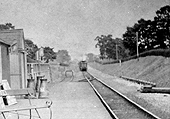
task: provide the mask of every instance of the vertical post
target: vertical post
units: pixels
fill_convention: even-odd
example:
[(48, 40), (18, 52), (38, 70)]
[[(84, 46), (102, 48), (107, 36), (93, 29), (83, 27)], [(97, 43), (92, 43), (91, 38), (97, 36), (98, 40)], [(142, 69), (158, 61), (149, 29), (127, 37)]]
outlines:
[(121, 67), (121, 60), (119, 60), (119, 64)]
[(40, 75), (40, 63), (38, 59), (38, 75)]
[(1, 49), (1, 45), (0, 47), (0, 83), (2, 83), (2, 56)]
[(136, 38), (137, 50), (137, 59), (139, 62), (139, 55), (138, 42), (138, 32), (136, 32)]
[(36, 80), (35, 89), (37, 98), (39, 95), (40, 84), (40, 80), (45, 76), (39, 75), (38, 75)]
[(49, 65), (49, 71), (50, 77), (50, 81), (53, 82), (51, 69), (50, 64)]
[(116, 43), (116, 60), (118, 60), (118, 47)]
[(31, 74), (32, 78), (34, 75), (34, 71), (33, 64), (31, 64)]
[(28, 74), (27, 75), (28, 71), (27, 67), (28, 69), (27, 64), (27, 59), (26, 52), (24, 52), (24, 65), (25, 63), (24, 70), (25, 74), (24, 78), (25, 76), (23, 84), (24, 83), (23, 85), (25, 89), (26, 88), (27, 80), (27, 76)]
[(39, 94), (39, 98), (44, 98), (48, 97), (49, 93), (46, 89), (47, 81), (47, 79), (42, 78), (41, 80), (40, 78), (40, 83)]
[(35, 92), (35, 83), (33, 78), (32, 77), (29, 79), (27, 79), (27, 88), (32, 88), (34, 90), (34, 94), (33, 95), (37, 94)]
[(29, 74), (29, 78), (28, 76), (27, 74), (27, 79), (30, 78), (31, 74), (31, 64), (30, 63), (28, 64), (27, 62), (27, 68), (28, 72), (27, 73)]

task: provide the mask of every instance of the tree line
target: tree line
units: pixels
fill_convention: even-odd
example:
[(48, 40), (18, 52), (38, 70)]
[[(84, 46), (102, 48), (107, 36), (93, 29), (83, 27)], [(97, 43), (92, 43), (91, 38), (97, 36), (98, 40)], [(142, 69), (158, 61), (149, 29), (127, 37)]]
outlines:
[[(138, 47), (139, 53), (146, 51), (148, 51), (154, 49), (169, 49), (170, 47), (170, 6), (168, 5), (167, 5), (163, 7), (156, 11), (156, 15), (153, 20), (146, 20), (142, 18), (137, 21), (134, 25), (130, 27), (130, 26), (127, 27), (125, 33), (122, 34), (122, 38), (113, 38), (111, 34), (98, 36), (95, 39), (97, 42), (95, 46), (95, 47), (99, 48), (100, 54), (100, 58), (103, 59), (122, 59), (126, 57), (135, 55), (137, 51), (137, 45), (138, 43)], [(137, 43), (137, 39), (138, 37), (138, 41)]]
[[(44, 55), (43, 57), (46, 63), (49, 63), (47, 62), (57, 60), (58, 63), (68, 63), (71, 59), (71, 58), (67, 50), (58, 50), (58, 52), (56, 52), (53, 50), (55, 49), (48, 46), (44, 47), (43, 46), (44, 51)], [(27, 54), (27, 58), (28, 57), (31, 59), (36, 60), (36, 53), (39, 49), (38, 47), (32, 40), (28, 39), (24, 39), (25, 45), (25, 50)], [(11, 23), (7, 23), (3, 24), (0, 24), (0, 30), (11, 30), (15, 29), (15, 25), (14, 27)]]
[[(44, 54), (43, 58), (47, 64), (49, 61), (54, 61), (55, 59), (58, 63), (62, 64), (60, 63), (69, 63), (70, 59), (71, 61), (71, 56), (69, 54), (67, 50), (59, 50), (56, 52), (53, 50), (55, 49), (48, 46), (44, 47), (43, 46)], [(27, 56), (31, 58), (32, 59), (36, 60), (36, 53), (39, 49), (36, 44), (32, 43), (34, 42), (28, 39), (25, 39), (25, 49), (27, 53)]]

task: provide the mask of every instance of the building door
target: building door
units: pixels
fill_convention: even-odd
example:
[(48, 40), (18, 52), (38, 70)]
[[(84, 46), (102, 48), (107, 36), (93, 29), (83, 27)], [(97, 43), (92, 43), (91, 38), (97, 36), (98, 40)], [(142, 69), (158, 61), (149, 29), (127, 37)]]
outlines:
[(11, 54), (10, 55), (10, 73), (11, 87), (13, 89), (18, 89), (22, 88), (21, 85), (21, 81), (22, 83), (21, 78), (22, 80), (21, 76), (21, 72), (19, 58), (19, 54), (17, 53), (13, 53)]

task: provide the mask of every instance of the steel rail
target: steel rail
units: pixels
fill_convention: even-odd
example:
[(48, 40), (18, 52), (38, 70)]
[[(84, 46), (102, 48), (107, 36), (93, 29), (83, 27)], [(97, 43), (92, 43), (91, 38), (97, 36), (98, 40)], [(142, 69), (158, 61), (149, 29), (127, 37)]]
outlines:
[(111, 117), (115, 119), (119, 119), (112, 110), (106, 102), (102, 97), (99, 92), (98, 92), (90, 81), (84, 74), (83, 72), (83, 74), (85, 78), (93, 89), (102, 102), (111, 115)]
[[(147, 110), (143, 107), (138, 104), (130, 99), (126, 96), (119, 92), (115, 89), (104, 82), (94, 76), (93, 76), (88, 72), (87, 72), (89, 75), (104, 85), (110, 89), (115, 92), (120, 96), (132, 104), (139, 109), (148, 114), (156, 119), (162, 119), (151, 112)], [(87, 81), (91, 83), (91, 85), (93, 84), (89, 81)], [(113, 110), (112, 112), (114, 113)]]

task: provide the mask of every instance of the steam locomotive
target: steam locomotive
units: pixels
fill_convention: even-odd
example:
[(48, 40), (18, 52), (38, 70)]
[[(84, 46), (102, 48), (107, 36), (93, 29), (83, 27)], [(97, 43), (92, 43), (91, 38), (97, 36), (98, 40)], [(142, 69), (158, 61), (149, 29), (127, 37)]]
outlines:
[(79, 63), (79, 67), (80, 71), (87, 71), (87, 62), (85, 61), (80, 61)]

